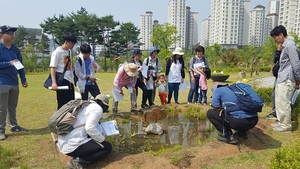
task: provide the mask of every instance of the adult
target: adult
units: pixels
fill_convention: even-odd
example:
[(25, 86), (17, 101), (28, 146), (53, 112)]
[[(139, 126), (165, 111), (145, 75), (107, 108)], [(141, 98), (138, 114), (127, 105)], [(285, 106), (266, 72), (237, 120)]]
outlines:
[(78, 126), (84, 124), (84, 126), (76, 128), (69, 133), (65, 135), (58, 135), (58, 140), (57, 145), (60, 152), (67, 155), (73, 157), (68, 163), (68, 167), (72, 169), (84, 168), (87, 164), (104, 158), (112, 151), (112, 146), (109, 142), (105, 141), (105, 135), (99, 131), (99, 121), (102, 116), (103, 112), (107, 112), (109, 105), (109, 98), (103, 94), (99, 94), (92, 100), (90, 100), (90, 104), (79, 111), (74, 126)]
[[(230, 112), (226, 112), (226, 107), (222, 104), (228, 102), (233, 103), (237, 103), (237, 97), (233, 91), (226, 85), (218, 82), (214, 82), (211, 88), (212, 92), (212, 100), (211, 104), (213, 108), (208, 110), (207, 115), (209, 120), (215, 127), (219, 131), (220, 135), (217, 140), (235, 145), (238, 141), (235, 136), (240, 136), (247, 140), (247, 131), (251, 129), (256, 125), (258, 121), (258, 117), (257, 113), (249, 113), (238, 109), (235, 111)], [(232, 129), (236, 130), (233, 136)]]
[[(131, 95), (131, 108), (136, 105), (136, 93), (135, 95), (136, 90), (135, 86), (137, 81), (138, 71), (136, 64), (132, 63), (128, 63), (120, 66), (116, 75), (115, 76), (113, 85), (114, 85), (113, 93), (116, 92), (119, 94), (124, 95), (122, 87), (126, 87)], [(118, 112), (118, 101), (114, 99), (112, 111), (115, 116)], [(114, 97), (116, 97), (116, 94), (114, 94)]]
[[(271, 94), (272, 100), (272, 109), (271, 113), (266, 116), (266, 118), (271, 119), (277, 119), (276, 111), (275, 100), (275, 90), (276, 82), (278, 73), (278, 71), (276, 75), (274, 71), (274, 74), (273, 74), (275, 78), (274, 85), (272, 92), (272, 96)], [(274, 63), (274, 67), (277, 63), (278, 61), (279, 63), (279, 59), (281, 54), (282, 49), (282, 45), (280, 44), (278, 44), (277, 49), (274, 54), (274, 60), (273, 58)]]
[(90, 45), (86, 44), (82, 44), (80, 47), (80, 53), (76, 60), (75, 67), (75, 73), (78, 78), (77, 86), (81, 93), (81, 96), (82, 100), (88, 100), (88, 95), (90, 92), (92, 96), (95, 97), (99, 94), (100, 94), (100, 91), (98, 86), (96, 82), (95, 72), (99, 69), (99, 67), (95, 60), (93, 56), (91, 56), (91, 49)]
[[(57, 110), (61, 107), (66, 103), (71, 100), (74, 100), (75, 98), (73, 81), (71, 57), (71, 50), (77, 42), (77, 40), (75, 36), (71, 34), (68, 33), (63, 35), (63, 44), (55, 49), (52, 53), (49, 68), (50, 66), (50, 70), (52, 81), (52, 90), (56, 90), (57, 106)], [(56, 81), (56, 72), (61, 73), (65, 72), (64, 75), (62, 84), (59, 85), (63, 86), (68, 86), (68, 90), (57, 90), (58, 85)]]
[(14, 66), (19, 63), (23, 63), (21, 53), (19, 49), (13, 44), (14, 38), (14, 34), (17, 29), (9, 26), (5, 25), (0, 27), (0, 39), (1, 37), (0, 46), (0, 140), (5, 140), (6, 138), (5, 132), (6, 120), (8, 117), (9, 127), (11, 132), (24, 132), (28, 131), (28, 130), (18, 125), (16, 117), (16, 108), (18, 104), (19, 92), (18, 73), (22, 82), (22, 87), (27, 88), (28, 84), (26, 80), (25, 72), (24, 68), (18, 69)]
[[(136, 92), (136, 98), (138, 95), (138, 89), (139, 87), (142, 91), (142, 101), (141, 108), (146, 108), (150, 107), (146, 104), (147, 98), (147, 89), (144, 82), (144, 78), (142, 74), (142, 69), (143, 71), (142, 64), (143, 64), (141, 60), (142, 52), (140, 49), (135, 49), (133, 52), (133, 57), (131, 61), (129, 61), (129, 63), (133, 63), (137, 65), (138, 71), (138, 76), (137, 81), (135, 86)], [(137, 107), (137, 105), (135, 105), (132, 110), (132, 111), (136, 111)]]
[(150, 102), (149, 105), (150, 106), (154, 105), (154, 103), (156, 91), (155, 83), (159, 82), (158, 81), (158, 78), (162, 69), (160, 61), (157, 57), (157, 55), (160, 51), (160, 49), (158, 47), (154, 46), (150, 48), (148, 57), (144, 59), (143, 64), (147, 66), (148, 66), (148, 71), (150, 67), (151, 69), (151, 75), (146, 81), (146, 86), (148, 90), (147, 94), (149, 102)]
[(199, 97), (198, 88), (199, 90), (199, 84), (200, 74), (196, 72), (193, 71), (193, 69), (199, 69), (197, 68), (201, 66), (204, 67), (209, 67), (208, 63), (205, 57), (204, 56), (205, 51), (204, 47), (200, 45), (195, 50), (196, 55), (190, 59), (190, 64), (189, 62), (190, 67), (188, 68), (190, 73), (190, 87), (191, 85), (188, 95), (188, 104), (193, 103), (197, 103), (197, 101)]
[(185, 74), (184, 70), (185, 66), (184, 65), (184, 61), (183, 57), (184, 53), (180, 47), (178, 47), (171, 53), (174, 55), (167, 60), (166, 69), (166, 78), (168, 82), (168, 102), (166, 103), (171, 103), (171, 101), (173, 93), (174, 91), (174, 100), (176, 104), (179, 104), (178, 100), (179, 86), (179, 85), (184, 82)]
[(280, 67), (278, 72), (278, 76), (276, 81), (275, 92), (275, 104), (276, 112), (278, 123), (272, 125), (273, 130), (281, 132), (292, 131), (291, 114), (291, 99), (293, 95), (295, 89), (299, 89), (300, 79), (300, 64), (298, 52), (298, 48), (295, 42), (291, 39), (287, 37), (287, 31), (285, 27), (281, 25), (274, 28), (270, 33), (274, 40), (277, 44), (282, 44), (282, 50), (279, 61), (279, 65)]

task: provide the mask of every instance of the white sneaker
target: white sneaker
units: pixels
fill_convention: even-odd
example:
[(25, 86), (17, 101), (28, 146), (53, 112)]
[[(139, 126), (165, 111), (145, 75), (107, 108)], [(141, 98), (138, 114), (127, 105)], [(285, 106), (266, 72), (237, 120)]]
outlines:
[(292, 127), (288, 127), (278, 126), (279, 127), (274, 127), (273, 129), (274, 131), (285, 132), (291, 132), (292, 131)]
[(5, 134), (4, 133), (0, 133), (0, 140), (5, 140), (6, 138)]
[(278, 127), (282, 126), (281, 125), (280, 122), (276, 122), (278, 123), (272, 123), (271, 125), (273, 128)]

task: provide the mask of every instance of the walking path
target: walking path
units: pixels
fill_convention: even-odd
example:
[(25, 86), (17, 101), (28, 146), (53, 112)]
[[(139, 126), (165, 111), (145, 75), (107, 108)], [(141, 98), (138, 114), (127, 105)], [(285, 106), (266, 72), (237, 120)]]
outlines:
[(267, 77), (263, 77), (252, 80), (250, 81), (255, 81), (253, 82), (257, 84), (257, 86), (262, 87), (273, 87), (274, 85), (275, 77), (273, 76), (265, 76)]

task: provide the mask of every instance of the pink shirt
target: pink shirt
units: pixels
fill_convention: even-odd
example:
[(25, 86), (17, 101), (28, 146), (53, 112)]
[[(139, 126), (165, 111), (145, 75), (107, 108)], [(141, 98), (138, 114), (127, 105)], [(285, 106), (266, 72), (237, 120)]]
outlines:
[(130, 86), (134, 88), (136, 84), (137, 78), (138, 77), (132, 77), (128, 76), (124, 69), (124, 65), (122, 65), (118, 70), (118, 71), (114, 79), (114, 87), (118, 88), (117, 89), (121, 90), (122, 87), (126, 86)]
[(207, 90), (207, 80), (205, 75), (201, 74), (199, 80), (199, 87), (200, 85), (202, 90)]

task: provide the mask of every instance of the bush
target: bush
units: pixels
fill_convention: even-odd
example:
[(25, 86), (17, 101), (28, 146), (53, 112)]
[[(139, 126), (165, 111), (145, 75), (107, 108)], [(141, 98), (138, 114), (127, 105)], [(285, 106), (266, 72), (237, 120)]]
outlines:
[(261, 66), (263, 67), (259, 67), (259, 71), (262, 72), (271, 72), (272, 67), (270, 66)]
[(297, 140), (295, 144), (293, 146), (289, 147), (284, 147), (279, 149), (275, 154), (272, 160), (271, 161), (270, 168), (273, 169), (300, 169), (300, 140)]
[(272, 94), (273, 88), (269, 87), (261, 87), (263, 88), (259, 88), (255, 89), (255, 92), (264, 99), (265, 104), (269, 106), (273, 105), (272, 104)]

